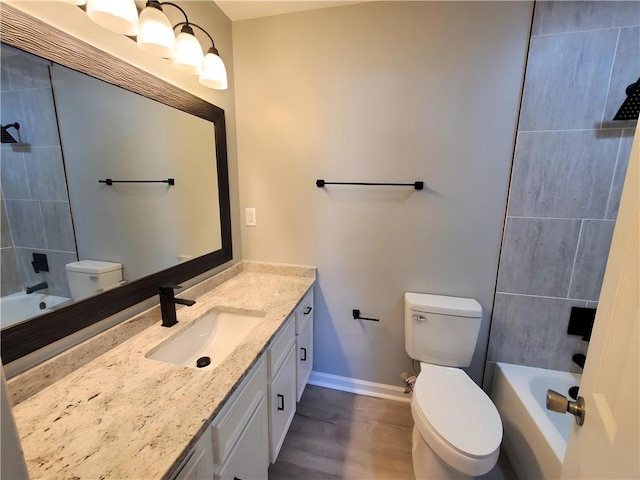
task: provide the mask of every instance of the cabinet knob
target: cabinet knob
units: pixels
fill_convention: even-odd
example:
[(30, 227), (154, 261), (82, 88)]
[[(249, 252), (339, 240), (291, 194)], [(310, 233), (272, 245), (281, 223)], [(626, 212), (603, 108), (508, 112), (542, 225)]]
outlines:
[(301, 361), (307, 361), (307, 352), (306, 348), (302, 347), (301, 346), (301, 350), (303, 354)]
[(304, 315), (308, 315), (312, 310), (312, 306), (311, 308), (309, 305), (303, 313)]
[(284, 410), (284, 395), (280, 394), (277, 394), (278, 402), (277, 410), (282, 411)]

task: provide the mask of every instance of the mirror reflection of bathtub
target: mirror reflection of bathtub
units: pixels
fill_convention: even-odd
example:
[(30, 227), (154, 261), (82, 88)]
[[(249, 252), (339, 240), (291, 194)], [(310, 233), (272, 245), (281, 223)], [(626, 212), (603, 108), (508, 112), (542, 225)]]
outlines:
[(71, 301), (69, 298), (35, 292), (31, 294), (24, 292), (20, 292), (5, 296), (0, 298), (0, 329), (14, 325), (35, 316), (51, 311), (56, 307), (62, 306)]
[(569, 388), (580, 385), (581, 375), (576, 373), (564, 372), (504, 363), (496, 363), (491, 397), (499, 412), (503, 423), (504, 433), (503, 447), (519, 479), (559, 478), (563, 464), (569, 433), (576, 419), (571, 415), (558, 413), (546, 409), (546, 395), (549, 388), (567, 396)]

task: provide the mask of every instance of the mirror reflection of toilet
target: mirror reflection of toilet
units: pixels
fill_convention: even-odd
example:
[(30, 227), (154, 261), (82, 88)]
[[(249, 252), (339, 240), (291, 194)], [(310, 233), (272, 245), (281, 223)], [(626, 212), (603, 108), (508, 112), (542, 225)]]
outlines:
[(472, 478), (489, 472), (496, 464), (503, 432), (501, 420), (497, 410), (490, 399), (478, 385), (459, 367), (469, 367), (474, 352), (482, 318), (482, 306), (473, 299), (414, 293), (405, 293), (405, 348), (411, 358), (420, 361), (421, 370), (415, 383), (411, 407), (414, 423), (412, 446), (413, 467), (416, 479), (459, 479)]
[(122, 264), (113, 262), (109, 262), (90, 260), (80, 260), (82, 261), (73, 262), (66, 265), (66, 271), (72, 298), (77, 301), (103, 292), (116, 287), (123, 283), (122, 269)]

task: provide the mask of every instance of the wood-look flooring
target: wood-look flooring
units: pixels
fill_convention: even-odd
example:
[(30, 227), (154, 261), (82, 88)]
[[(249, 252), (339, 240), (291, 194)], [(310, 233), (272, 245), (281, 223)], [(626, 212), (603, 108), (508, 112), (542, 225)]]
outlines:
[[(357, 479), (414, 480), (411, 452), (411, 435), (414, 422), (411, 415), (411, 404), (359, 395), (308, 385), (297, 407), (297, 411), (276, 462), (269, 468), (269, 480), (292, 480)], [(493, 470), (481, 478), (485, 480), (511, 480), (516, 478), (503, 455)]]

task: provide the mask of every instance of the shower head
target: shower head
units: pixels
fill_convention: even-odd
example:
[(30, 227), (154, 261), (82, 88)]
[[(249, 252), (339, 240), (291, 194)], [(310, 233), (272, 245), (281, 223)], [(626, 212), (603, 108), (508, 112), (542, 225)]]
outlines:
[(614, 117), (613, 120), (636, 120), (639, 118), (640, 110), (640, 77), (637, 82), (633, 83), (626, 88), (627, 97)]
[(13, 144), (16, 143), (20, 143), (6, 130), (9, 128), (15, 128), (18, 132), (20, 128), (20, 124), (16, 122), (14, 123), (1, 126), (1, 143), (9, 143)]

